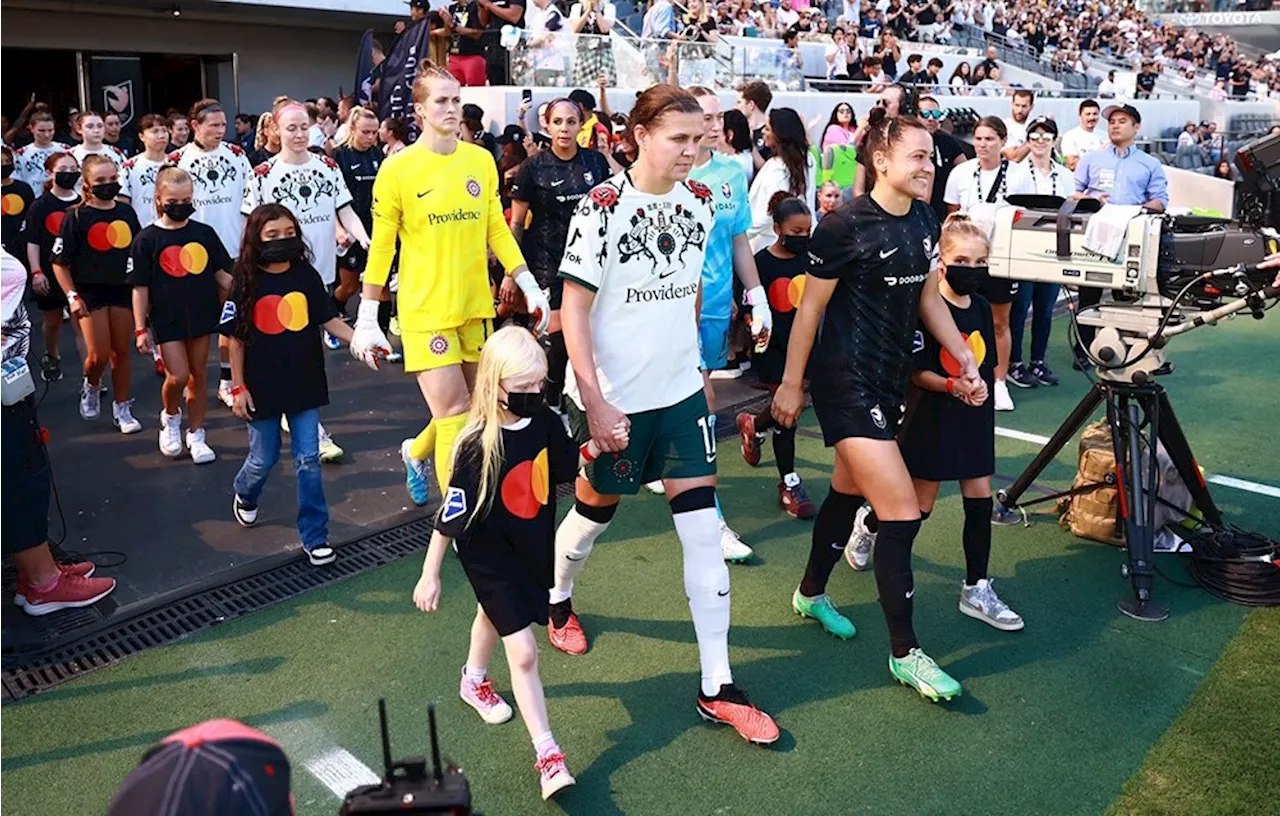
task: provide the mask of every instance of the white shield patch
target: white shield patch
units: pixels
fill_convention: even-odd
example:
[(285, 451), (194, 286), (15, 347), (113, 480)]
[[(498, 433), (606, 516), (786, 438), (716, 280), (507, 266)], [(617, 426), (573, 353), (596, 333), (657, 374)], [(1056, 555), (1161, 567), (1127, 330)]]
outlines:
[(467, 513), (467, 506), (466, 493), (459, 487), (450, 487), (441, 506), (440, 521), (445, 524)]

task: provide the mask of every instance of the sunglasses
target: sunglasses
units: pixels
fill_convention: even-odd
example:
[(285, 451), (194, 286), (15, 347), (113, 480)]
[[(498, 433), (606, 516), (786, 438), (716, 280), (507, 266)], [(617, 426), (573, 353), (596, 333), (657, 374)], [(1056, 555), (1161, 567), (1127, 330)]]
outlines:
[(1038, 132), (1027, 135), (1027, 142), (1053, 142), (1057, 139), (1053, 134), (1045, 132)]
[(922, 110), (918, 111), (919, 116), (924, 119), (931, 119), (942, 120), (946, 118), (948, 114), (945, 110), (937, 109), (939, 110)]

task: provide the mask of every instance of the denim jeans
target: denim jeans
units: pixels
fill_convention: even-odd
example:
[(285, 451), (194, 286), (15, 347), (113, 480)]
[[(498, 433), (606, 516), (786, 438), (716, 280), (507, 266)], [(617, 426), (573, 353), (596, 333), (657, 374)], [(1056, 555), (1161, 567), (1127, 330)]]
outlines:
[[(319, 453), (319, 424), (318, 411), (314, 409), (286, 416), (290, 432), (291, 452), (296, 472), (298, 509), (297, 524), (303, 546), (309, 550), (328, 541), (328, 509), (324, 494)], [(249, 422), (249, 453), (234, 481), (234, 491), (245, 503), (256, 505), (271, 470), (279, 460), (282, 430), (279, 416)]]
[(1014, 303), (1010, 316), (1010, 328), (1012, 343), (1010, 363), (1022, 363), (1022, 342), (1028, 311), (1032, 312), (1031, 348), (1030, 361), (1037, 362), (1044, 362), (1052, 326), (1053, 311), (1060, 289), (1058, 284), (1023, 282), (1017, 299)]

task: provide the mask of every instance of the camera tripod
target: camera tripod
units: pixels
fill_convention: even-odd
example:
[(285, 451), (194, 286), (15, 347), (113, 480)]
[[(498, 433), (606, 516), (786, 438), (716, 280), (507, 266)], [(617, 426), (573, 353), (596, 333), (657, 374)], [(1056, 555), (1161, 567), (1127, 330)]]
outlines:
[[(1019, 508), (1019, 498), (1070, 440), (1087, 423), (1097, 407), (1105, 401), (1116, 466), (1116, 474), (1127, 552), (1127, 563), (1121, 567), (1121, 574), (1131, 580), (1134, 597), (1121, 599), (1116, 606), (1127, 616), (1144, 621), (1160, 621), (1168, 617), (1168, 608), (1152, 600), (1154, 569), (1154, 513), (1156, 504), (1158, 467), (1156, 439), (1162, 443), (1207, 524), (1218, 527), (1222, 522), (1221, 513), (1213, 501), (1163, 386), (1153, 382), (1135, 384), (1098, 379), (1046, 444), (1013, 484), (996, 495), (1005, 508)], [(1143, 445), (1140, 422), (1145, 415), (1151, 444)], [(1028, 505), (1057, 499), (1071, 491), (1029, 501)]]

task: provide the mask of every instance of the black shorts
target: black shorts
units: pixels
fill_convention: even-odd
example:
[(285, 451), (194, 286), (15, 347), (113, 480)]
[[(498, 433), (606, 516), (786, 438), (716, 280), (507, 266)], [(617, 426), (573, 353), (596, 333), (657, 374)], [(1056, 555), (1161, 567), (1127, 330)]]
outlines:
[(463, 567), (480, 605), (500, 636), (506, 637), (534, 624), (546, 626), (548, 621), (548, 587), (542, 586), (530, 576), (503, 570), (492, 571), (486, 566), (471, 564), (463, 559)]
[(30, 396), (15, 405), (3, 407), (0, 422), (0, 447), (4, 448), (0, 461), (0, 480), (4, 485), (1, 507), (0, 526), (4, 556), (24, 551), (48, 542), (48, 514), (51, 491), (49, 466), (35, 409), (34, 399)]
[(47, 294), (42, 295), (32, 290), (33, 298), (36, 305), (42, 312), (61, 311), (68, 307), (68, 301), (59, 283), (53, 274), (46, 273), (45, 277), (48, 282), (49, 290)]
[(133, 287), (126, 285), (92, 284), (79, 285), (76, 291), (90, 313), (105, 307), (116, 307), (132, 309), (132, 293)]
[(362, 274), (367, 264), (368, 251), (357, 243), (352, 242), (345, 255), (337, 258), (337, 264), (339, 272), (345, 271), (349, 273), (354, 272), (358, 274)]
[(823, 432), (824, 444), (828, 447), (833, 447), (840, 441), (847, 438), (867, 438), (888, 441), (895, 439), (904, 415), (903, 400), (901, 396), (879, 396), (868, 391), (846, 390), (832, 392), (820, 388), (815, 380), (811, 383), (812, 405)]
[(210, 335), (216, 332), (221, 310), (219, 303), (214, 299), (204, 308), (188, 308), (182, 307), (159, 310), (153, 309), (151, 315), (151, 328), (153, 337), (156, 343), (163, 343), (189, 340)]
[(979, 294), (986, 298), (992, 305), (1002, 305), (1012, 303), (1017, 297), (1021, 282), (1014, 280), (987, 276), (984, 280), (979, 290)]

